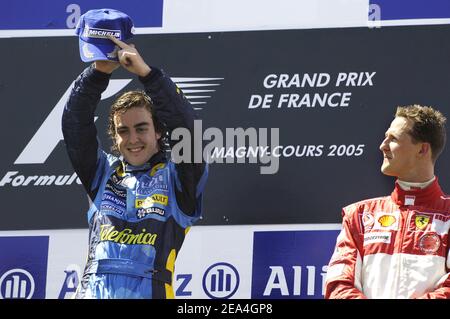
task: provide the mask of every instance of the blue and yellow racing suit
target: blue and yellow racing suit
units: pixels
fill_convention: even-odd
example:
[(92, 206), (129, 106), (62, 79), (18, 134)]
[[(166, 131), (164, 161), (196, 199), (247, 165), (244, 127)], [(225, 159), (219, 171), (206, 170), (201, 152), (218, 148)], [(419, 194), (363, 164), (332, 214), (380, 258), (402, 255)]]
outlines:
[[(190, 226), (200, 218), (202, 211), (202, 195), (208, 172), (205, 163), (185, 163), (175, 164), (161, 151), (154, 155), (146, 164), (136, 167), (127, 163), (121, 158), (104, 152), (99, 145), (94, 120), (94, 112), (103, 92), (108, 86), (110, 75), (98, 71), (91, 65), (82, 72), (75, 82), (63, 113), (62, 126), (69, 157), (75, 170), (92, 201), (88, 214), (89, 230), (89, 248), (87, 262), (84, 273), (76, 294), (76, 298), (174, 298), (172, 284), (175, 261)], [(178, 127), (184, 127), (193, 132), (195, 114), (191, 106), (183, 94), (167, 76), (159, 69), (153, 67), (148, 77), (138, 77), (152, 101), (156, 115), (169, 132)], [(173, 147), (173, 141), (169, 140), (169, 144)]]

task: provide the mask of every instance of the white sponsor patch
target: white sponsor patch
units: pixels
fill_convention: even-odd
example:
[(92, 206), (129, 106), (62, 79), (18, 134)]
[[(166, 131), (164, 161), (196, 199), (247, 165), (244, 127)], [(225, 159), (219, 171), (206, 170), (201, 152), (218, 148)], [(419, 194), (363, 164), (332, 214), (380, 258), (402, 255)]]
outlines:
[(362, 220), (363, 226), (366, 231), (372, 229), (372, 228), (374, 224), (374, 217), (371, 212), (369, 212), (365, 211), (364, 213), (363, 211)]
[(327, 271), (326, 280), (327, 281), (330, 279), (337, 277), (343, 274), (343, 271), (345, 267), (345, 264), (336, 264), (332, 266), (329, 266)]
[(384, 243), (389, 244), (391, 241), (391, 233), (389, 232), (371, 232), (369, 233), (365, 233), (364, 236), (364, 246), (368, 244), (377, 243)]
[(435, 231), (438, 235), (444, 236), (445, 234), (449, 233), (450, 229), (450, 220), (445, 221), (446, 217), (442, 215), (434, 215), (433, 221), (432, 222), (431, 231)]
[(415, 201), (415, 199), (416, 197), (412, 195), (405, 195), (405, 205), (414, 205)]

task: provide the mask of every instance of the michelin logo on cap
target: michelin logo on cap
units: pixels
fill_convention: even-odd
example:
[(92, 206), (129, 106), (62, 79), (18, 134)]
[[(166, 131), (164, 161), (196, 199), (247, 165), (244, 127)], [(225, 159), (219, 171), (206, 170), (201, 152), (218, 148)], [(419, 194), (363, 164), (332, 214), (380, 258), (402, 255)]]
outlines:
[(98, 60), (107, 60), (118, 61), (117, 52), (120, 49), (107, 37), (112, 36), (119, 40), (124, 41), (131, 39), (134, 33), (134, 27), (133, 22), (129, 16), (122, 12), (114, 9), (95, 9), (85, 12), (80, 18), (76, 29), (76, 33), (79, 37), (79, 50), (82, 61), (86, 62), (90, 62)]
[(94, 28), (91, 28), (87, 25), (86, 25), (83, 33), (83, 37), (98, 38), (108, 38), (108, 36), (112, 36), (120, 40), (121, 36), (120, 30), (110, 30)]

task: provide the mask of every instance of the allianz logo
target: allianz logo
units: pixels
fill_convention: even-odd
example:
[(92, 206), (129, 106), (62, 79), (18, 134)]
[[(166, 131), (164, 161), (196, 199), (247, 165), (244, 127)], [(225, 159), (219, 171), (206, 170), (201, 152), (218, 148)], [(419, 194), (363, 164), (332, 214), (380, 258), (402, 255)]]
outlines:
[(35, 282), (33, 277), (28, 271), (19, 268), (15, 268), (7, 271), (0, 277), (0, 299), (32, 299), (35, 289)]
[[(316, 266), (310, 265), (305, 266), (295, 265), (290, 267), (276, 266), (269, 266), (270, 270), (270, 274), (263, 293), (263, 296), (272, 296), (275, 294), (281, 294), (281, 296), (317, 296), (318, 293), (323, 296), (325, 291), (325, 281), (328, 265), (321, 266), (321, 272), (316, 269)], [(306, 291), (302, 290), (302, 282), (306, 281)], [(316, 285), (316, 279), (322, 284), (318, 287)], [(287, 273), (290, 276), (286, 276)]]
[(202, 285), (204, 291), (207, 296), (212, 299), (227, 299), (232, 297), (236, 292), (239, 286), (240, 282), (240, 277), (238, 272), (236, 268), (232, 265), (228, 263), (224, 262), (220, 262), (210, 266), (205, 272), (203, 276)]

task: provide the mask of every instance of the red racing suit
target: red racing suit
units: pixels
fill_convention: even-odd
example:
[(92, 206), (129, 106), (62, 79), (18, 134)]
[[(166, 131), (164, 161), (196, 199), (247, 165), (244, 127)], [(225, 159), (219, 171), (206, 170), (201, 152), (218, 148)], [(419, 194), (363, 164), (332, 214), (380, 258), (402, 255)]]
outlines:
[(325, 289), (325, 298), (399, 298), (450, 298), (450, 258), (449, 253), (450, 201), (443, 193), (436, 178), (432, 184), (423, 189), (405, 191), (396, 183), (395, 188), (390, 196), (371, 199), (355, 203), (343, 208), (342, 214), (343, 218), (342, 229), (337, 239), (336, 247), (328, 267)]

